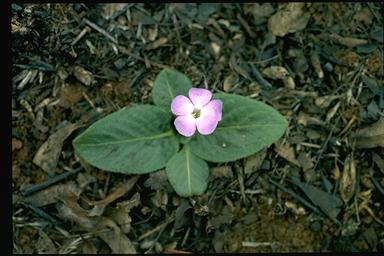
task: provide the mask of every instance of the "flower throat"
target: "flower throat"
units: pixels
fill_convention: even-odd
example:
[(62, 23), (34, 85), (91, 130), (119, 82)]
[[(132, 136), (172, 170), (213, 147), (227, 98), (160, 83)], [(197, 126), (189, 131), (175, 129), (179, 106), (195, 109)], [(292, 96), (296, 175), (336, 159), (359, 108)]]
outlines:
[(201, 111), (201, 110), (196, 108), (192, 111), (192, 115), (195, 119), (196, 118), (200, 117)]

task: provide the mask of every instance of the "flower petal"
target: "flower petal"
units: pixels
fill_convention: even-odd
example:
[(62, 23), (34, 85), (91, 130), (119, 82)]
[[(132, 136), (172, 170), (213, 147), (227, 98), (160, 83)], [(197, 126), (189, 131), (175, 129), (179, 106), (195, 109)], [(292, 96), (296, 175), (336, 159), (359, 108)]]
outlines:
[(212, 97), (212, 93), (209, 90), (200, 88), (191, 88), (189, 91), (189, 97), (192, 102), (196, 108), (200, 109), (210, 101)]
[(210, 117), (215, 118), (218, 120), (216, 121), (221, 121), (222, 117), (222, 101), (217, 99), (211, 101), (201, 109), (200, 117)]
[(217, 117), (212, 117), (206, 116), (204, 117), (200, 116), (200, 117), (196, 119), (196, 125), (199, 132), (200, 133), (203, 135), (208, 135), (212, 133), (216, 129), (218, 122)]
[(175, 118), (174, 124), (176, 128), (177, 131), (182, 135), (188, 137), (192, 136), (195, 132), (196, 128), (196, 119), (191, 116), (193, 115), (188, 115), (190, 114), (187, 115), (179, 116)]
[(177, 95), (172, 101), (171, 106), (171, 110), (173, 114), (178, 115), (184, 115), (191, 114), (194, 108), (194, 107), (190, 99), (185, 96), (181, 95)]

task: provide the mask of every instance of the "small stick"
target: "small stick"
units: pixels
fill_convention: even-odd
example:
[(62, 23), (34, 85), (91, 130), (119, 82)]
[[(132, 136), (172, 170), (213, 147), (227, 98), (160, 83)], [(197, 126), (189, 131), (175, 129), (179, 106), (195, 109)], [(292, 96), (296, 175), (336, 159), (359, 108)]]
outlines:
[(84, 22), (92, 28), (96, 30), (97, 31), (102, 34), (114, 43), (117, 44), (118, 44), (118, 43), (117, 39), (112, 36), (107, 32), (103, 29), (94, 23), (85, 18), (84, 17)]
[(169, 224), (175, 220), (175, 217), (171, 217), (171, 218), (167, 220), (155, 228), (141, 235), (137, 240), (138, 241), (142, 240), (147, 237), (160, 230), (161, 230)]
[(256, 78), (259, 83), (265, 88), (272, 88), (272, 86), (269, 82), (264, 79), (260, 73), (253, 64), (254, 63), (250, 63), (251, 68), (252, 72)]
[(255, 242), (243, 241), (242, 244), (243, 247), (253, 247), (268, 246), (272, 246), (270, 247), (274, 246), (279, 245), (281, 244), (277, 242)]
[(303, 198), (298, 195), (292, 191), (284, 187), (275, 181), (271, 178), (268, 178), (269, 182), (276, 186), (286, 193), (290, 194), (290, 195), (298, 201), (300, 202), (315, 212), (320, 215), (322, 215), (320, 211), (314, 206), (308, 202)]
[(85, 27), (74, 40), (71, 44), (71, 46), (74, 46), (86, 33), (90, 31), (89, 27)]
[(25, 203), (21, 203), (25, 206), (29, 208), (39, 216), (44, 219), (45, 219), (50, 222), (57, 226), (61, 226), (63, 224), (60, 221), (48, 214), (39, 208), (31, 204)]
[(36, 184), (28, 187), (22, 190), (21, 193), (22, 196), (26, 196), (36, 192), (44, 189), (76, 173), (83, 169), (83, 167), (79, 167), (79, 168), (57, 175), (54, 177), (42, 183)]

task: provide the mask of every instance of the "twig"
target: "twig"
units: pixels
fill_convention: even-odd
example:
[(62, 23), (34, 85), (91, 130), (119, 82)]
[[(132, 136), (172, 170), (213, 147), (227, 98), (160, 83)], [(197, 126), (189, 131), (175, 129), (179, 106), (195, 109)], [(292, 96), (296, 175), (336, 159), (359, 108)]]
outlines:
[(257, 80), (260, 84), (262, 87), (267, 88), (272, 88), (272, 86), (269, 82), (264, 79), (260, 73), (253, 64), (254, 63), (250, 63), (251, 68), (252, 72)]
[(48, 214), (39, 208), (31, 204), (25, 203), (21, 203), (25, 206), (29, 208), (39, 216), (44, 219), (57, 226), (61, 226), (63, 224), (60, 221)]
[(173, 221), (174, 221), (175, 217), (173, 215), (170, 219), (166, 220), (166, 221), (155, 228), (141, 235), (137, 240), (138, 241), (143, 240), (145, 238), (167, 226), (167, 225)]
[(192, 252), (191, 252), (180, 250), (168, 248), (167, 248), (161, 253), (174, 254), (192, 254)]
[(243, 241), (242, 244), (243, 247), (255, 247), (268, 246), (272, 246), (270, 247), (281, 245), (279, 242), (253, 242)]
[(74, 46), (86, 33), (90, 31), (90, 28), (89, 27), (85, 27), (74, 40), (71, 44), (71, 46)]
[(117, 39), (112, 36), (106, 31), (94, 23), (85, 18), (84, 17), (83, 21), (92, 28), (96, 30), (97, 31), (102, 34), (114, 43), (117, 44), (118, 44), (118, 43)]
[(288, 189), (287, 189), (275, 181), (271, 178), (268, 178), (269, 182), (271, 182), (271, 183), (279, 188), (283, 191), (289, 194), (298, 201), (300, 202), (312, 210), (320, 215), (322, 215), (322, 214), (316, 207), (311, 204), (306, 200), (292, 191)]
[(79, 167), (79, 168), (60, 174), (42, 183), (33, 185), (22, 190), (21, 193), (22, 196), (26, 196), (36, 192), (44, 189), (72, 175), (77, 173), (78, 172), (83, 169), (83, 167)]

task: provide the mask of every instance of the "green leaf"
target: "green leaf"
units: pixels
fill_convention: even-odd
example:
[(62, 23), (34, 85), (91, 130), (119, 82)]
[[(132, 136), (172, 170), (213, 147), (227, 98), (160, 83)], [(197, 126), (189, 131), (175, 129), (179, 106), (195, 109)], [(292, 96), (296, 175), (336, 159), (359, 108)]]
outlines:
[(171, 124), (173, 117), (163, 109), (152, 105), (138, 105), (131, 107), (122, 109), (107, 116), (91, 125), (88, 129), (76, 138), (73, 143), (77, 154), (92, 165), (104, 170), (123, 173), (146, 173), (156, 170), (165, 166), (167, 162), (178, 150), (179, 146), (178, 141), (173, 131)]
[(174, 97), (178, 95), (183, 95), (188, 96), (188, 90), (192, 87), (192, 83), (190, 79), (185, 75), (176, 70), (168, 69), (163, 69), (157, 76), (154, 82), (152, 93), (152, 97), (155, 104), (159, 106), (168, 108), (170, 112), (171, 103)]
[(285, 118), (277, 111), (271, 107), (261, 102), (238, 95), (228, 94), (215, 94), (215, 98), (223, 100), (223, 114), (222, 119), (213, 134), (206, 136), (196, 134), (189, 143), (192, 152), (203, 159), (214, 162), (222, 162), (233, 161), (253, 154), (276, 141), (282, 136), (288, 124)]
[(207, 187), (207, 182), (209, 174), (209, 169), (207, 163), (203, 160), (195, 155), (191, 152), (188, 146), (184, 146), (182, 150), (173, 156), (168, 162), (166, 166), (166, 170), (167, 176), (171, 184), (179, 196), (188, 197), (194, 195), (199, 195), (203, 194)]

